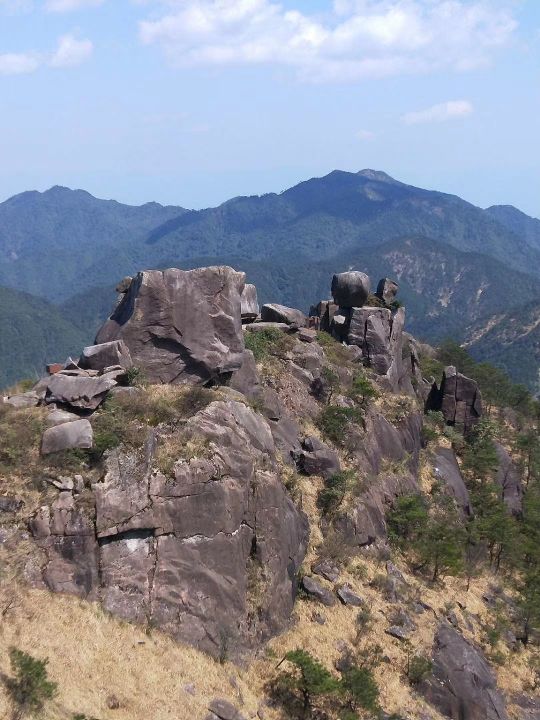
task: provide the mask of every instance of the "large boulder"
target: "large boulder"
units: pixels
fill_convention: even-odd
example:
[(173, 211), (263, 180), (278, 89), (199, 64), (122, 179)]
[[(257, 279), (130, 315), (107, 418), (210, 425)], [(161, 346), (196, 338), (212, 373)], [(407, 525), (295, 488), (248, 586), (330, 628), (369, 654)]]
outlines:
[(46, 455), (52, 453), (70, 449), (88, 449), (93, 447), (93, 434), (92, 427), (89, 421), (85, 419), (79, 419), (74, 421), (66, 422), (56, 425), (45, 430), (42, 437), (41, 450), (41, 455)]
[(256, 286), (252, 284), (245, 284), (244, 288), (241, 294), (241, 316), (243, 322), (250, 322), (256, 319), (259, 314), (259, 309)]
[(288, 325), (295, 325), (299, 327), (304, 327), (306, 324), (306, 316), (299, 310), (282, 305), (276, 304), (264, 304), (261, 309), (261, 320), (264, 322), (270, 322), (285, 323)]
[(433, 467), (435, 476), (441, 483), (444, 489), (454, 498), (464, 514), (468, 516), (472, 514), (472, 510), (468, 491), (464, 481), (454, 453), (452, 449), (440, 447), (436, 450), (433, 462)]
[(446, 717), (456, 720), (509, 720), (502, 695), (496, 685), (495, 677), (483, 653), (446, 622), (439, 626), (435, 637), (433, 651), (433, 675), (421, 684), (421, 690), (425, 697)]
[(186, 271), (172, 268), (164, 271), (145, 271), (138, 274), (109, 319), (98, 332), (95, 343), (100, 344), (122, 339), (127, 344), (134, 365), (140, 368), (150, 383), (202, 383), (231, 372), (240, 367), (244, 348), (241, 321), (241, 294), (244, 287), (244, 275), (225, 265)]
[[(49, 570), (60, 566), (68, 579), (65, 590), (92, 597), (99, 596), (108, 611), (134, 622), (149, 622), (176, 637), (215, 655), (225, 651), (233, 658), (286, 627), (294, 602), (297, 573), (305, 553), (308, 535), (307, 519), (290, 500), (280, 478), (276, 449), (268, 421), (239, 401), (213, 401), (165, 441), (178, 446), (178, 460), (166, 474), (157, 468), (156, 456), (160, 435), (150, 430), (145, 445), (139, 450), (118, 448), (107, 453), (103, 477), (92, 485), (96, 521), (74, 521), (87, 505), (70, 507), (70, 524), (55, 522), (55, 508), (41, 510), (31, 528), (48, 555), (43, 574), (47, 586), (59, 590), (59, 573)], [(71, 561), (66, 554), (68, 545), (79, 542)]]
[(125, 343), (121, 339), (113, 341), (90, 346), (84, 348), (79, 362), (79, 366), (85, 369), (102, 370), (114, 366), (119, 366), (125, 369), (129, 369), (133, 365), (129, 351)]
[(368, 297), (370, 290), (370, 279), (366, 274), (358, 271), (349, 271), (333, 275), (331, 290), (334, 301), (338, 306), (345, 308), (358, 308), (364, 305)]
[(426, 407), (429, 410), (441, 411), (447, 424), (452, 426), (467, 435), (479, 421), (482, 415), (482, 396), (476, 381), (458, 372), (454, 366), (449, 366), (444, 369), (440, 388), (434, 387), (427, 400)]

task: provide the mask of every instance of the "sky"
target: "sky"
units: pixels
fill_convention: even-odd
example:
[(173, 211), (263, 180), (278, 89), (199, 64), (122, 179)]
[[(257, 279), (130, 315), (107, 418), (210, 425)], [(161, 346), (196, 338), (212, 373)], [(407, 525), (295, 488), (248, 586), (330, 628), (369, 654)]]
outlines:
[(511, 204), (540, 218), (540, 0), (193, 0), (0, 0), (0, 200), (29, 189), (45, 190), (53, 184), (85, 189), (95, 195), (137, 205), (151, 200), (193, 208), (213, 206), (234, 196), (279, 192), (303, 180), (338, 169), (356, 171), (365, 168), (379, 169), (408, 184), (454, 193), (478, 205)]

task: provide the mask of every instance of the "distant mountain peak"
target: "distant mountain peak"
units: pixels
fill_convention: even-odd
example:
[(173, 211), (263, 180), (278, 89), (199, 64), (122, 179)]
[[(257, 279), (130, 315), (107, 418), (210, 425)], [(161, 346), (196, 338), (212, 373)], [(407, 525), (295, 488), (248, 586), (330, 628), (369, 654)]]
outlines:
[(364, 169), (356, 173), (359, 175), (371, 180), (388, 183), (395, 184), (402, 184), (383, 171), (370, 169)]

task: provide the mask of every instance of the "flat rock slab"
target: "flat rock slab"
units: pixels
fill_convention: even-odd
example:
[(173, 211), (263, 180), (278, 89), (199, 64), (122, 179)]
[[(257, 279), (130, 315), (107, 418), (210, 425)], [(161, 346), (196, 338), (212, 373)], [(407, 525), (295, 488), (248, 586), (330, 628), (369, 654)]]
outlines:
[(215, 699), (210, 704), (208, 708), (210, 712), (220, 720), (244, 720), (244, 718), (233, 704), (226, 700), (222, 699)]
[(133, 363), (127, 346), (121, 339), (90, 346), (84, 348), (79, 363), (80, 367), (96, 370), (101, 370), (113, 366), (119, 366), (125, 369), (132, 367)]
[(79, 416), (73, 413), (59, 409), (56, 409), (51, 411), (47, 417), (46, 422), (47, 427), (54, 427), (66, 423), (77, 421), (79, 418)]
[(332, 592), (323, 586), (323, 585), (313, 578), (305, 575), (302, 581), (302, 586), (304, 590), (308, 595), (310, 597), (320, 602), (325, 606), (330, 607), (336, 604), (336, 599)]
[(33, 407), (37, 406), (39, 402), (39, 398), (38, 394), (32, 391), (30, 391), (25, 393), (17, 394), (7, 397), (4, 402), (16, 408), (21, 409), (26, 408)]
[(42, 437), (41, 452), (44, 455), (69, 449), (88, 449), (92, 447), (93, 443), (93, 434), (92, 427), (89, 421), (85, 419), (81, 419), (76, 421), (65, 423), (49, 428), (44, 432)]
[(109, 390), (117, 385), (116, 379), (107, 375), (97, 376), (90, 376), (79, 374), (67, 374), (63, 372), (55, 375), (49, 379), (45, 398), (46, 403), (52, 403), (63, 404), (82, 409), (95, 410), (104, 400)]
[(312, 565), (312, 571), (318, 575), (320, 575), (329, 581), (334, 583), (338, 581), (340, 574), (340, 570), (335, 564), (328, 560), (323, 560), (323, 561), (316, 563)]
[(307, 319), (305, 315), (300, 310), (277, 304), (264, 304), (261, 309), (261, 320), (264, 322), (273, 322), (284, 323), (288, 325), (296, 325), (299, 327), (305, 327)]
[(341, 602), (345, 605), (350, 605), (355, 607), (359, 607), (363, 605), (365, 600), (356, 593), (355, 593), (349, 585), (345, 584), (337, 589), (336, 593)]

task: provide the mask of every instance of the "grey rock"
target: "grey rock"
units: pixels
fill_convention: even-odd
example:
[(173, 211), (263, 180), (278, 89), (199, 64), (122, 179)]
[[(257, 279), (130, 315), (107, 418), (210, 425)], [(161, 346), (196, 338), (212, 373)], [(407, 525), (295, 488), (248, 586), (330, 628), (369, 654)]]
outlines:
[(482, 398), (481, 393), (476, 382), (460, 373), (452, 366), (447, 366), (444, 371), (440, 388), (434, 387), (426, 402), (426, 410), (441, 411), (448, 425), (454, 426), (460, 431), (467, 435), (479, 421), (482, 415)]
[(0, 498), (0, 513), (15, 513), (19, 511), (24, 505), (23, 501), (18, 498), (10, 496), (5, 496), (1, 495)]
[(118, 284), (115, 289), (117, 293), (122, 294), (127, 293), (131, 285), (133, 278), (130, 276), (125, 276)]
[(252, 284), (245, 284), (244, 288), (241, 294), (241, 316), (243, 322), (249, 322), (255, 320), (259, 314), (259, 309), (256, 286)]
[(436, 477), (442, 484), (444, 488), (450, 495), (454, 497), (458, 505), (466, 516), (470, 516), (472, 512), (469, 495), (453, 450), (448, 448), (438, 447), (433, 462), (434, 473)]
[(271, 322), (284, 323), (288, 325), (295, 325), (300, 328), (306, 326), (306, 316), (300, 310), (277, 304), (264, 304), (261, 309), (261, 320), (264, 322)]
[(308, 343), (312, 343), (316, 341), (317, 337), (316, 330), (308, 328), (301, 328), (298, 333), (298, 339), (303, 342)]
[(198, 693), (196, 693), (196, 688), (194, 684), (195, 683), (188, 683), (183, 686), (184, 692), (185, 692), (193, 696), (194, 696)]
[(90, 449), (93, 445), (93, 434), (92, 427), (89, 421), (85, 419), (81, 419), (72, 422), (66, 423), (49, 428), (43, 433), (41, 445), (41, 453), (44, 455), (69, 449)]
[(350, 605), (355, 607), (359, 607), (364, 604), (364, 600), (356, 593), (352, 589), (349, 585), (345, 584), (336, 590), (336, 593), (341, 602), (345, 605)]
[(517, 711), (517, 720), (540, 720), (540, 699), (538, 695), (534, 696), (523, 694), (515, 694), (510, 699)]
[(59, 409), (55, 409), (50, 411), (46, 419), (46, 423), (47, 427), (54, 427), (66, 423), (75, 421), (80, 419), (78, 415)]
[(90, 346), (84, 348), (79, 362), (79, 366), (85, 369), (102, 370), (112, 366), (119, 366), (123, 369), (129, 369), (133, 365), (129, 350), (125, 343), (121, 339)]
[(495, 447), (499, 463), (495, 480), (502, 490), (502, 497), (507, 507), (513, 514), (517, 516), (521, 515), (523, 507), (523, 488), (520, 471), (516, 466), (505, 447), (496, 441)]
[(339, 567), (335, 564), (329, 560), (324, 560), (319, 562), (312, 565), (312, 571), (316, 574), (320, 575), (329, 581), (333, 583), (337, 582), (339, 580), (340, 572)]
[(326, 588), (313, 578), (305, 575), (302, 580), (302, 587), (308, 596), (320, 602), (324, 605), (330, 607), (336, 604), (336, 599), (332, 592)]
[(307, 437), (302, 444), (303, 450), (298, 456), (298, 466), (306, 475), (316, 475), (327, 478), (339, 472), (341, 468), (339, 457), (336, 452), (314, 437)]
[(502, 694), (497, 688), (494, 675), (483, 653), (448, 624), (444, 623), (439, 626), (435, 638), (433, 650), (433, 676), (422, 683), (420, 689), (429, 702), (433, 704), (443, 715), (454, 720), (509, 720)]
[(370, 281), (368, 276), (364, 273), (357, 271), (350, 271), (333, 275), (331, 289), (332, 295), (336, 304), (344, 308), (359, 308), (364, 305), (368, 297), (370, 290)]
[(20, 409), (28, 408), (38, 406), (40, 398), (38, 394), (34, 391), (30, 391), (24, 393), (12, 395), (7, 397), (4, 402), (10, 405), (15, 408)]
[(383, 300), (385, 303), (390, 304), (394, 301), (397, 295), (399, 289), (399, 285), (394, 281), (388, 278), (384, 278), (379, 281), (377, 286), (376, 295), (379, 299)]
[(326, 616), (322, 613), (318, 612), (314, 612), (311, 617), (313, 621), (320, 625), (324, 625), (326, 622)]
[(77, 409), (94, 410), (101, 404), (111, 389), (117, 385), (116, 379), (112, 376), (107, 374), (100, 376), (89, 376), (84, 370), (82, 374), (70, 374), (64, 371), (54, 375), (49, 379), (45, 398), (45, 402), (66, 405)]
[[(31, 527), (35, 537), (54, 535), (56, 539), (50, 545), (43, 579), (51, 589), (59, 589), (59, 573), (48, 569), (58, 564), (62, 546), (76, 541), (91, 554), (97, 544), (100, 573), (93, 576), (89, 594), (98, 595), (106, 610), (130, 621), (146, 623), (149, 618), (156, 627), (217, 657), (224, 642), (232, 659), (287, 627), (296, 592), (296, 575), (304, 556), (308, 537), (307, 517), (293, 505), (280, 479), (276, 447), (268, 422), (243, 403), (217, 400), (190, 418), (178, 431), (179, 448), (196, 442), (203, 450), (188, 459), (179, 457), (169, 477), (155, 470), (157, 433), (151, 430), (141, 450), (116, 448), (105, 455), (103, 476), (91, 484), (96, 516), (83, 543), (75, 527), (45, 521), (58, 510), (47, 508)], [(66, 592), (74, 592), (79, 588), (73, 577), (83, 560), (77, 552), (68, 565), (70, 574)], [(256, 591), (257, 613), (251, 611), (252, 593)]]
[(243, 326), (243, 332), (261, 332), (270, 329), (274, 329), (282, 331), (287, 333), (291, 332), (291, 327), (289, 324), (282, 322), (255, 322)]
[(138, 274), (114, 312), (98, 333), (96, 339), (97, 344), (122, 339), (128, 347), (133, 363), (142, 370), (150, 383), (201, 383), (234, 371), (240, 367), (244, 348), (241, 321), (241, 293), (244, 287), (244, 274), (224, 266), (185, 271), (173, 268), (163, 271), (145, 271)]
[(208, 708), (210, 712), (214, 714), (220, 720), (243, 720), (243, 719), (238, 710), (228, 701), (224, 699), (214, 699), (210, 704)]
[(385, 633), (401, 641), (407, 640), (410, 636), (410, 632), (406, 628), (399, 626), (395, 625), (385, 630)]

